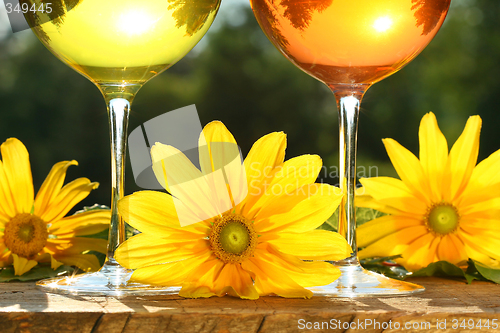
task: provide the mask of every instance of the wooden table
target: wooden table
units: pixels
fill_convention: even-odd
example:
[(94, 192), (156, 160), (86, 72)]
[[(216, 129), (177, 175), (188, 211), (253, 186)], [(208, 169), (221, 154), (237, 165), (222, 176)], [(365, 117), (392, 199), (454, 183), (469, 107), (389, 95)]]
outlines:
[(273, 297), (263, 297), (255, 302), (228, 297), (192, 300), (174, 296), (136, 297), (117, 298), (111, 297), (83, 297), (48, 294), (37, 290), (33, 283), (0, 283), (0, 332), (40, 333), (49, 332), (135, 333), (146, 332), (272, 332), (453, 332), (500, 332), (500, 285), (483, 282), (474, 282), (469, 286), (464, 281), (435, 278), (415, 278), (410, 281), (426, 286), (426, 292), (410, 297), (391, 297), (347, 299), (320, 297), (314, 297), (310, 300)]

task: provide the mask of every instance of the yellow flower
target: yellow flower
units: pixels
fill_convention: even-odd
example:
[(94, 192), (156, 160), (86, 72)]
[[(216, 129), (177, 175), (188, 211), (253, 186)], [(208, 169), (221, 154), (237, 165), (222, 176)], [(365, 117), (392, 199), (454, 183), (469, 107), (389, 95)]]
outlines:
[(434, 262), (444, 260), (460, 266), (470, 258), (490, 266), (497, 266), (500, 259), (500, 150), (495, 152), (476, 166), (478, 154), (481, 120), (479, 116), (470, 117), (463, 132), (449, 152), (447, 142), (439, 128), (434, 113), (428, 113), (422, 119), (419, 131), (420, 151), (420, 160), (409, 151), (392, 139), (383, 140), (389, 156), (401, 180), (387, 177), (366, 178), (361, 180), (366, 194), (359, 197), (358, 205), (372, 208), (390, 214), (364, 224), (358, 228), (358, 245), (365, 248), (358, 253), (361, 258), (381, 256), (403, 255), (398, 261), (408, 269), (414, 271)]
[[(124, 267), (136, 269), (130, 280), (144, 283), (171, 286), (183, 286), (179, 295), (192, 298), (229, 295), (253, 300), (262, 295), (276, 294), (285, 297), (312, 297), (312, 292), (303, 288), (328, 284), (340, 276), (339, 269), (326, 262), (301, 260), (339, 260), (349, 256), (350, 250), (348, 244), (339, 234), (323, 230), (316, 230), (335, 210), (341, 199), (338, 189), (330, 185), (314, 183), (322, 166), (319, 156), (303, 155), (284, 162), (286, 136), (282, 133), (272, 133), (263, 137), (254, 144), (243, 164), (244, 172), (234, 137), (221, 122), (212, 122), (205, 127), (200, 137), (199, 152), (201, 172), (182, 153), (170, 146), (156, 144), (152, 149), (153, 162), (164, 161), (160, 164), (153, 164), (157, 178), (173, 195), (151, 191), (137, 192), (119, 201), (119, 211), (127, 222), (142, 232), (123, 243), (116, 252), (116, 258)], [(180, 213), (201, 216), (196, 223), (189, 222), (185, 227), (180, 226)], [(218, 187), (216, 180), (220, 166), (225, 168), (225, 181)], [(228, 161), (238, 161), (232, 167)], [(227, 196), (231, 207), (227, 210)], [(207, 192), (205, 185), (212, 190)]]
[(85, 270), (95, 270), (99, 268), (99, 262), (95, 255), (85, 254), (86, 251), (106, 252), (106, 240), (78, 236), (92, 235), (109, 227), (110, 211), (99, 209), (64, 217), (73, 206), (85, 198), (99, 184), (91, 182), (85, 178), (79, 178), (63, 186), (67, 168), (72, 165), (77, 165), (77, 161), (65, 161), (55, 164), (39, 190), (35, 199), (28, 150), (18, 139), (10, 138), (0, 146), (3, 161), (0, 161), (0, 267), (5, 267), (13, 263), (16, 275), (21, 275), (29, 271), (40, 262), (50, 262), (53, 270), (63, 264), (73, 265)]

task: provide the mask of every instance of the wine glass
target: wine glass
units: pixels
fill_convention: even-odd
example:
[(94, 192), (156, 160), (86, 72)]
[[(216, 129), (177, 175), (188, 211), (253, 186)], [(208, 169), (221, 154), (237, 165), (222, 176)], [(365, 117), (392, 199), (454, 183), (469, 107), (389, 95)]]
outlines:
[(350, 257), (335, 263), (342, 271), (341, 277), (330, 285), (312, 289), (316, 294), (348, 297), (378, 295), (403, 295), (424, 291), (423, 287), (409, 283), (397, 281), (363, 269), (360, 265), (357, 256), (355, 209), (357, 128), (360, 104), (364, 94), (371, 85), (398, 71), (416, 57), (433, 38), (443, 23), (452, 0), (251, 0), (251, 5), (256, 18), (265, 34), (284, 56), (300, 69), (327, 85), (335, 95), (339, 111), (340, 143), (340, 186), (345, 195), (339, 210), (339, 233), (345, 237), (353, 250)]
[(178, 288), (164, 288), (128, 283), (131, 272), (118, 264), (114, 258), (115, 249), (125, 240), (125, 225), (117, 210), (117, 203), (124, 193), (124, 172), (128, 119), (131, 103), (139, 89), (149, 80), (177, 62), (191, 50), (204, 35), (213, 21), (219, 8), (220, 0), (150, 0), (146, 1), (128, 0), (53, 0), (49, 3), (44, 0), (21, 0), (28, 5), (25, 16), (32, 30), (46, 47), (59, 59), (92, 81), (102, 92), (108, 108), (112, 162), (112, 182), (111, 217), (106, 262), (99, 272), (40, 281), (37, 286), (47, 291), (70, 294), (93, 295), (138, 295), (177, 292)]

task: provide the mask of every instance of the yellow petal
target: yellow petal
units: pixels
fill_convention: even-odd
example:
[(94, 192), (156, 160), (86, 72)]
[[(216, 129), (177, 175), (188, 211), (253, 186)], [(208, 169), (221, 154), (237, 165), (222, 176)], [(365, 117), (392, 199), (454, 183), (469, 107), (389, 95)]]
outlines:
[[(204, 175), (198, 170), (184, 154), (173, 147), (156, 143), (151, 150), (153, 165), (157, 178), (172, 195), (179, 200), (179, 206), (175, 200), (174, 202), (180, 225), (187, 225), (199, 222), (219, 215), (233, 207), (222, 170)], [(240, 159), (236, 158), (236, 163), (241, 167)]]
[[(209, 288), (210, 291), (215, 292), (214, 284), (220, 274), (220, 273), (226, 264), (217, 258), (211, 253), (207, 260), (193, 268), (182, 284), (183, 287), (181, 291), (186, 294), (189, 290), (193, 291), (196, 290), (200, 291), (199, 287), (203, 286)], [(194, 293), (190, 297), (197, 297)]]
[(108, 209), (97, 209), (95, 210), (79, 213), (61, 219), (52, 223), (48, 229), (50, 234), (58, 235), (69, 234), (77, 236), (92, 235), (108, 229), (111, 215), (111, 211)]
[(51, 255), (50, 254), (51, 262), (51, 267), (54, 271), (55, 270), (60, 267), (60, 266), (64, 264), (63, 263), (57, 260)]
[(259, 295), (253, 284), (250, 274), (242, 269), (239, 264), (226, 264), (215, 281), (214, 284), (215, 294), (220, 297), (226, 294), (244, 299), (258, 299)]
[[(183, 288), (179, 291), (179, 296), (189, 298), (204, 298), (216, 296), (215, 288), (214, 284), (226, 264), (221, 261), (211, 254), (207, 260), (193, 268), (181, 283)], [(228, 290), (233, 288), (224, 288), (224, 290), (220, 290), (220, 292), (232, 292)]]
[(428, 184), (420, 162), (414, 154), (394, 140), (390, 139), (383, 139), (384, 144), (390, 159), (400, 178), (415, 196), (424, 202), (429, 199), (425, 196), (429, 193)]
[[(213, 205), (220, 206), (218, 210), (222, 212), (230, 209), (244, 201), (248, 193), (248, 188), (245, 169), (242, 163), (243, 159), (239, 149), (233, 136), (221, 122), (215, 121), (205, 126), (199, 140), (199, 156), (201, 169), (203, 174), (209, 181), (213, 192), (208, 195), (210, 197), (217, 197)], [(226, 196), (226, 192), (229, 192), (229, 202)]]
[(179, 296), (186, 298), (195, 298), (193, 299), (202, 298), (208, 298), (216, 295), (209, 287), (205, 286), (200, 286), (196, 283), (186, 283), (188, 284), (184, 284), (182, 288), (179, 292)]
[(39, 262), (39, 263), (44, 262), (50, 261), (50, 268), (52, 268), (54, 270), (58, 269), (63, 263), (54, 259), (54, 258), (50, 252), (48, 252), (46, 248), (45, 248), (41, 255), (40, 254), (35, 257), (35, 260)]
[(436, 250), (439, 243), (440, 239), (439, 237), (434, 237), (432, 234), (428, 233), (410, 243), (408, 247), (403, 251), (402, 256), (404, 258), (396, 260), (397, 262), (402, 264), (407, 270), (411, 271), (415, 271), (419, 269), (427, 266), (431, 263), (437, 261), (437, 255)]
[(470, 216), (475, 215), (478, 213), (482, 213), (486, 216), (490, 216), (496, 219), (500, 214), (500, 198), (497, 194), (497, 196), (491, 199), (484, 201), (478, 202), (473, 205), (471, 205), (464, 207), (460, 207), (460, 214)]
[(226, 264), (216, 258), (212, 255), (210, 259), (199, 265), (191, 271), (190, 275), (185, 278), (179, 296), (190, 298), (204, 298), (214, 296), (223, 296), (226, 294), (244, 299), (257, 299), (259, 295), (253, 284), (251, 273), (243, 270), (239, 264)]
[(429, 204), (426, 200), (422, 200), (414, 195), (414, 191), (410, 191), (404, 182), (400, 180), (388, 177), (375, 177), (373, 178), (362, 178), (360, 181), (367, 193), (380, 203), (394, 208), (400, 211), (415, 215), (422, 215), (426, 213)]
[(67, 169), (72, 165), (79, 165), (75, 160), (71, 161), (63, 161), (55, 164), (47, 176), (36, 196), (34, 205), (35, 207), (34, 213), (37, 215), (41, 215), (47, 208), (50, 204), (57, 196), (63, 185), (65, 178)]
[(210, 247), (208, 240), (202, 239), (195, 241), (185, 241), (174, 239), (166, 239), (155, 237), (143, 233), (134, 236), (122, 243), (115, 252), (115, 259), (124, 267), (133, 269), (145, 266), (170, 262), (175, 261), (182, 260), (196, 256), (200, 253), (208, 251)]
[(62, 239), (64, 238), (53, 239), (49, 239), (47, 243), (51, 249), (55, 249), (57, 255), (65, 255), (80, 254), (84, 252), (90, 251), (94, 251), (99, 252), (105, 254), (107, 251), (107, 242), (105, 239), (101, 239), (82, 237), (73, 237), (75, 238)]
[(213, 121), (205, 126), (199, 138), (199, 158), (201, 169), (203, 174), (208, 174), (223, 167), (235, 158), (240, 156), (239, 149), (233, 136), (221, 121)]
[(443, 176), (443, 196), (445, 201), (450, 202), (459, 196), (465, 188), (470, 178), (477, 160), (479, 145), (479, 137), (481, 125), (481, 118), (478, 116), (473, 116), (468, 119), (464, 130), (451, 149), (447, 165), (446, 166), (446, 171)]
[(261, 260), (260, 261), (257, 256), (241, 263), (242, 268), (255, 274), (255, 287), (261, 296), (275, 294), (282, 297), (293, 298), (312, 298), (312, 292), (306, 289), (301, 286), (287, 275), (283, 273), (282, 269), (265, 261)]
[(479, 188), (500, 182), (500, 174), (498, 171), (500, 168), (500, 150), (493, 153), (487, 158), (480, 162), (474, 169), (471, 175), (467, 190)]
[(29, 271), (35, 266), (39, 263), (38, 262), (34, 260), (29, 260), (25, 258), (21, 257), (20, 257), (16, 254), (12, 253), (13, 260), (13, 264), (16, 277), (17, 276), (23, 275), (25, 273)]
[(144, 233), (155, 235), (158, 237), (167, 237), (178, 229), (184, 233), (186, 238), (191, 237), (199, 238), (199, 234), (205, 234), (209, 231), (207, 227), (201, 224), (192, 225), (181, 228), (177, 215), (175, 205), (172, 196), (165, 193), (153, 191), (140, 191), (125, 197), (119, 201), (118, 208), (121, 215), (128, 224)]
[(440, 202), (442, 199), (441, 193), (442, 179), (448, 156), (448, 147), (446, 139), (440, 130), (438, 126), (436, 118), (434, 114), (430, 112), (423, 117), (419, 129), (419, 145), (420, 149), (419, 153), (420, 161), (424, 173), (429, 182), (431, 193), (432, 202)]
[(79, 178), (65, 185), (58, 194), (51, 202), (44, 212), (40, 216), (45, 222), (50, 223), (63, 218), (74, 206), (87, 197), (92, 190), (97, 188), (99, 184), (91, 181), (86, 178)]
[(479, 187), (471, 188), (467, 187), (467, 188), (459, 198), (454, 203), (455, 206), (460, 207), (460, 211), (473, 211), (477, 209), (475, 206), (484, 202), (497, 199), (500, 195), (500, 183), (494, 183)]
[(248, 211), (263, 193), (265, 188), (270, 182), (273, 176), (276, 171), (275, 168), (283, 164), (286, 146), (286, 134), (275, 132), (264, 136), (254, 143), (244, 162), (245, 171), (247, 178), (248, 190), (251, 195), (246, 199), (249, 201), (246, 205), (250, 206), (244, 211)]
[(10, 189), (15, 210), (16, 213), (30, 213), (33, 206), (34, 194), (32, 177), (28, 151), (21, 141), (15, 138), (8, 138), (1, 146), (1, 152), (3, 159), (3, 167)]
[[(499, 263), (498, 261), (483, 253), (481, 250), (480, 245), (479, 248), (476, 244), (467, 242), (468, 241), (463, 241), (464, 247), (464, 249), (467, 255), (467, 257), (480, 262), (485, 265), (492, 267), (494, 267), (498, 269)], [(458, 237), (462, 240), (460, 236)]]
[(363, 224), (357, 228), (357, 243), (359, 247), (365, 247), (386, 236), (400, 230), (414, 226), (418, 226), (424, 224), (420, 220), (403, 216), (396, 216), (386, 215)]
[[(495, 233), (500, 232), (500, 214), (495, 218), (472, 218), (467, 215), (460, 218), (460, 227), (465, 229), (470, 230), (469, 234), (474, 234), (477, 232), (482, 232)], [(473, 228), (474, 230), (470, 229), (468, 228)]]
[(438, 246), (437, 251), (438, 260), (447, 261), (451, 263), (456, 265), (463, 262), (467, 262), (468, 258), (464, 248), (463, 244), (458, 237), (453, 234), (447, 234), (441, 238), (441, 240)]
[(480, 163), (474, 168), (467, 186), (460, 198), (459, 205), (464, 206), (470, 206), (482, 201), (492, 199), (500, 194), (500, 172), (497, 171), (500, 169), (500, 150), (498, 150)]
[(54, 259), (67, 265), (74, 266), (79, 268), (84, 271), (97, 271), (101, 267), (99, 261), (95, 255), (89, 254), (74, 254), (70, 255), (60, 254), (62, 255), (56, 254), (58, 255), (53, 255)]
[(211, 257), (211, 255), (207, 250), (204, 254), (184, 260), (170, 263), (149, 266), (136, 269), (132, 275), (130, 281), (148, 284), (170, 286), (179, 286), (185, 282), (188, 275), (196, 268), (201, 265)]
[(488, 256), (497, 260), (500, 260), (500, 240), (497, 233), (491, 232), (483, 232), (479, 233), (477, 229), (473, 229), (472, 227), (462, 227), (465, 232), (462, 232), (458, 234), (463, 243), (468, 243), (469, 245), (473, 245), (484, 254), (488, 255)]
[(250, 188), (249, 197), (255, 197), (246, 199), (249, 201), (241, 213), (246, 216), (254, 216), (258, 211), (264, 207), (277, 196), (287, 195), (291, 195), (300, 187), (314, 183), (317, 178), (322, 166), (322, 161), (320, 157), (316, 155), (302, 155), (288, 160), (281, 165), (277, 167), (270, 184), (265, 188)]
[(386, 214), (401, 215), (406, 213), (388, 205), (384, 204), (375, 199), (371, 195), (365, 194), (364, 187), (360, 187), (361, 191), (357, 191), (357, 193), (361, 193), (356, 195), (355, 202), (356, 207), (372, 208), (373, 209), (381, 212)]
[(281, 270), (298, 284), (303, 287), (310, 287), (321, 286), (329, 284), (336, 280), (340, 275), (341, 273), (339, 268), (327, 262), (319, 261), (305, 262), (291, 255), (284, 254), (270, 246), (266, 247), (268, 254), (264, 251), (258, 257), (259, 260), (263, 260), (278, 267)]
[(334, 212), (338, 206), (342, 198), (339, 189), (327, 184), (312, 184), (301, 187), (291, 195), (284, 195), (276, 197), (277, 198), (261, 209), (255, 217), (255, 225), (256, 231), (260, 233), (271, 231), (286, 230), (286, 232), (304, 232), (314, 230), (326, 221)]
[(11, 191), (7, 177), (5, 173), (4, 167), (2, 161), (0, 161), (0, 220), (4, 223), (8, 222), (12, 218), (17, 214), (14, 204), (12, 191)]
[[(12, 254), (10, 250), (9, 251), (3, 242), (0, 242), (0, 267), (4, 267), (11, 264), (13, 259), (12, 258), (11, 254)], [(2, 236), (3, 238), (3, 234), (2, 232)]]
[(407, 248), (409, 244), (413, 242), (417, 239), (427, 234), (429, 230), (424, 226), (416, 226), (402, 229), (382, 238), (363, 249), (358, 254), (360, 259), (375, 257), (386, 257), (400, 254)]
[[(276, 238), (268, 241), (267, 242), (277, 247), (278, 250), (284, 253), (292, 255), (305, 260), (329, 260), (334, 261), (344, 259), (351, 255), (352, 251), (346, 240), (339, 234), (334, 232), (323, 230), (314, 230), (309, 232), (299, 233), (293, 233), (281, 232), (276, 234)], [(260, 241), (263, 241), (262, 236)]]
[(158, 182), (166, 189), (170, 192), (170, 186), (184, 183), (201, 177), (202, 175), (200, 171), (193, 164), (182, 152), (174, 147), (157, 142), (151, 149), (151, 153), (153, 168)]

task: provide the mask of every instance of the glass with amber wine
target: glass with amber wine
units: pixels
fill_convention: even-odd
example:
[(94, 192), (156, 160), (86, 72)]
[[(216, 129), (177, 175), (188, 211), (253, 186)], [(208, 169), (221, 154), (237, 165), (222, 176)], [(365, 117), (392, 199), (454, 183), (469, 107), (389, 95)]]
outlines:
[(424, 49), (437, 33), (445, 19), (451, 0), (250, 0), (255, 17), (268, 38), (289, 61), (308, 74), (326, 84), (335, 95), (339, 112), (340, 141), (340, 185), (344, 194), (344, 199), (339, 209), (339, 230), (354, 250), (349, 258), (333, 263), (340, 267), (342, 274), (338, 280), (330, 285), (312, 289), (316, 294), (349, 297), (361, 296), (410, 294), (423, 291), (423, 287), (409, 283), (397, 281), (363, 269), (360, 265), (357, 256), (355, 209), (357, 129), (360, 104), (364, 94), (371, 85), (395, 73), (411, 61)]
[(124, 172), (128, 119), (131, 102), (140, 88), (149, 80), (174, 64), (189, 52), (205, 34), (213, 21), (219, 8), (220, 0), (150, 0), (146, 1), (128, 0), (53, 0), (49, 3), (44, 0), (20, 0), (29, 5), (25, 16), (32, 30), (44, 45), (58, 58), (94, 83), (102, 92), (108, 108), (112, 162), (112, 180), (111, 219), (106, 262), (99, 272), (40, 281), (37, 286), (48, 291), (71, 294), (120, 295), (154, 294), (176, 292), (178, 288), (164, 288), (128, 283), (131, 272), (118, 264), (114, 258), (115, 249), (125, 240), (125, 227), (117, 209), (117, 201), (124, 196)]

